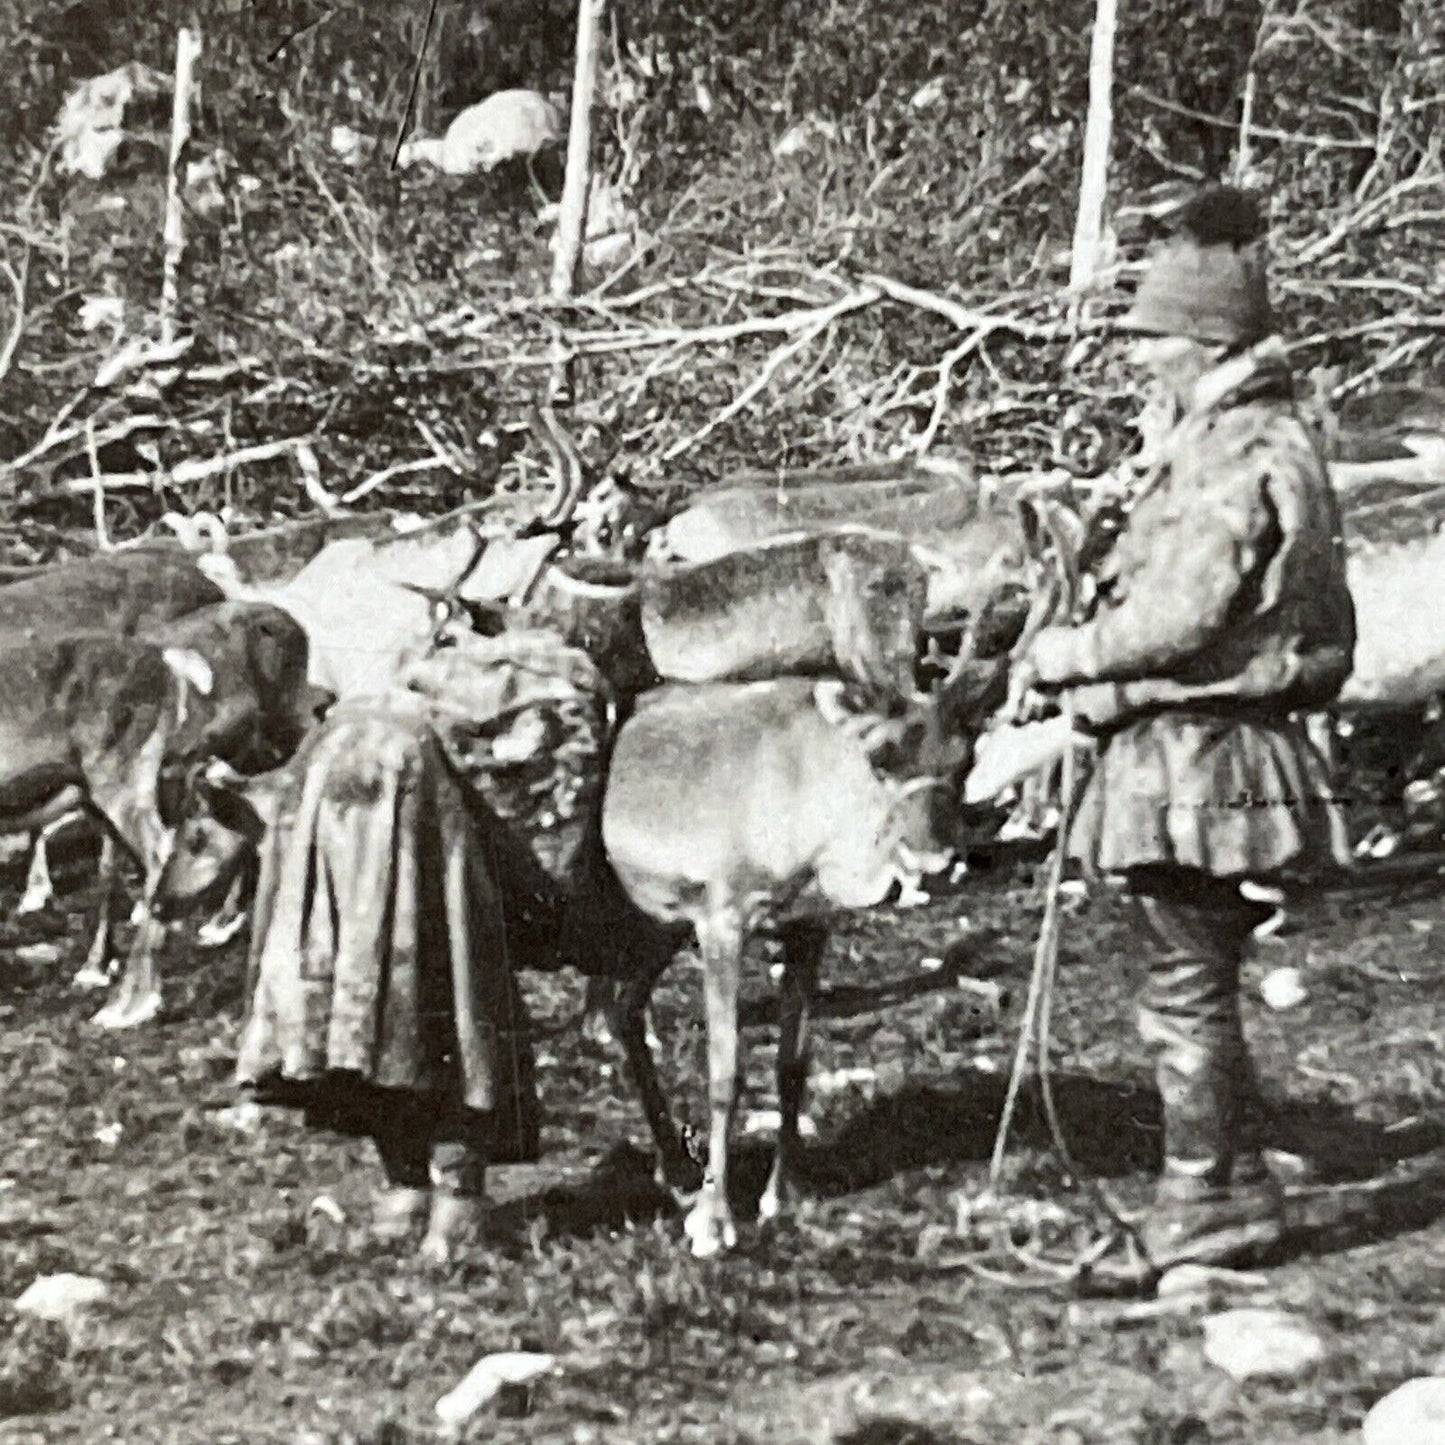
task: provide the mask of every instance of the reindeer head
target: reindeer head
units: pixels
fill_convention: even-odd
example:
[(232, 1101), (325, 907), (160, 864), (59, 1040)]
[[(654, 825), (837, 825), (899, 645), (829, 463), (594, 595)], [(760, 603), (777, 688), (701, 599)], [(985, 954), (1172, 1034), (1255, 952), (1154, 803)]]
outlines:
[(154, 903), (158, 918), (167, 918), (189, 910), (219, 905), (237, 877), (254, 866), (260, 845), (276, 814), (286, 770), (246, 777), (216, 759), (194, 766), (184, 778), (179, 820), (174, 829), (172, 848), (160, 875)]

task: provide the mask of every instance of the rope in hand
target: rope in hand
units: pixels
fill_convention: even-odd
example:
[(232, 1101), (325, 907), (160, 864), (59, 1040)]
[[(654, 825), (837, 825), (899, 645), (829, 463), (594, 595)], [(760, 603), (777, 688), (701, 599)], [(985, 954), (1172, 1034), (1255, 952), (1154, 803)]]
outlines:
[[(1051, 1031), (1061, 937), (1062, 889), (1068, 841), (1082, 791), (1074, 735), (1075, 714), (1071, 699), (1065, 693), (1060, 704), (1071, 740), (1062, 758), (1059, 819), (1045, 883), (1044, 907), (1018, 1041), (990, 1161), (989, 1189), (994, 1198), (1000, 1197), (1004, 1162), (1019, 1097), (1035, 1048), (1040, 1097), (1051, 1141), (1070, 1184), (1081, 1180), (1066, 1139), (1052, 1085)], [(1084, 1180), (1113, 1227), (1113, 1234), (1080, 1255), (1071, 1268), (1059, 1269), (1043, 1260), (1026, 1257), (1006, 1239), (1009, 1252), (1027, 1265), (1046, 1272), (1048, 1285), (1079, 1278), (1106, 1252), (1119, 1234), (1132, 1242), (1135, 1232), (1100, 1181)], [(1020, 657), (1055, 610), (1072, 617), (1078, 600), (1077, 579), (1055, 534), (1061, 576), (1052, 597), (1033, 610), (1014, 654)], [(1021, 712), (1023, 697), (1013, 696), (1010, 711)]]
[[(1031, 977), (1017, 1046), (990, 1162), (989, 1188), (998, 1194), (1011, 1126), (1033, 1046), (1037, 1043), (1040, 1090), (1054, 1145), (1069, 1176), (1077, 1175), (1060, 1125), (1052, 1089), (1049, 1053), (1051, 1021), (1061, 934), (1061, 899), (1067, 840), (1077, 803), (1077, 751), (1071, 740), (1062, 760), (1061, 809), (1045, 887), (1043, 918), (1035, 948)], [(1062, 708), (1072, 734), (1073, 718), (1072, 704), (1065, 698)]]

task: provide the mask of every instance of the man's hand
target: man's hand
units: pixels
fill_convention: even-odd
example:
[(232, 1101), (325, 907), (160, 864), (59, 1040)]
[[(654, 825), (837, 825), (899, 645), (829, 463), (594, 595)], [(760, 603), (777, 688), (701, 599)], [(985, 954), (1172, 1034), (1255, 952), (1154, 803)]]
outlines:
[(1003, 711), (1005, 717), (1016, 723), (1037, 720), (1048, 712), (1049, 699), (1040, 692), (1041, 685), (1038, 672), (1030, 654), (1026, 654), (1011, 664), (1008, 695)]

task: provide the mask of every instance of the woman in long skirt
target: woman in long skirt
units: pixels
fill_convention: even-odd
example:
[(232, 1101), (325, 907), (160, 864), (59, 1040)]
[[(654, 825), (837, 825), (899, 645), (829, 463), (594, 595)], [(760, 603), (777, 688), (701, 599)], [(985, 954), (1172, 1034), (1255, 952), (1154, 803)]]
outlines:
[(371, 1135), (387, 1180), (374, 1194), (374, 1226), (384, 1236), (403, 1238), (426, 1221), (423, 1255), (440, 1262), (481, 1231), (487, 1162), (528, 1162), (537, 1156), (538, 1114), (526, 1020), (513, 974), (497, 879), (494, 827), (450, 769), (422, 706), (396, 697), (342, 705), (306, 742), (286, 771), (276, 818), (263, 847), (250, 961), (247, 1013), (239, 1049), (238, 1080), (266, 1100), (301, 1104), (315, 1124)]

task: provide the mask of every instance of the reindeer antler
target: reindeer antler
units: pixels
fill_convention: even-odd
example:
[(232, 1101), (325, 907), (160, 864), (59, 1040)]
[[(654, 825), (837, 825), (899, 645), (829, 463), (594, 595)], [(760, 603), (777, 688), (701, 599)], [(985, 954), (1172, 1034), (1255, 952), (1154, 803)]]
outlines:
[(564, 526), (571, 521), (584, 492), (585, 472), (581, 454), (575, 443), (559, 422), (550, 403), (531, 410), (528, 419), (529, 425), (550, 456), (555, 474), (554, 492), (549, 505), (538, 514), (534, 524), (549, 531)]

